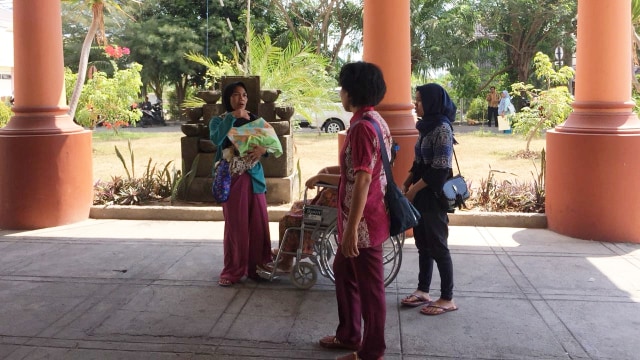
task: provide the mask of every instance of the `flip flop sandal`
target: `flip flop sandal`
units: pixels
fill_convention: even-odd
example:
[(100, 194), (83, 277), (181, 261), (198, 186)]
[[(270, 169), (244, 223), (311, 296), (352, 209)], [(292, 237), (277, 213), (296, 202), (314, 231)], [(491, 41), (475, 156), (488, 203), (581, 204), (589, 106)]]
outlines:
[[(455, 311), (459, 309), (455, 306), (455, 305), (451, 307), (447, 308), (433, 304), (431, 304), (424, 307), (420, 310), (420, 313), (424, 315), (431, 316), (440, 315), (445, 313)], [(434, 311), (430, 311), (427, 309), (437, 309)]]
[(413, 307), (415, 307), (423, 305), (427, 305), (431, 303), (431, 300), (428, 299), (423, 296), (416, 294), (411, 294), (401, 300), (401, 304), (404, 306)]
[(218, 285), (224, 287), (228, 287), (234, 284), (233, 283), (233, 282), (227, 279), (222, 279), (222, 278), (218, 280)]
[(322, 347), (332, 349), (345, 349), (355, 351), (353, 350), (358, 350), (359, 346), (360, 345), (351, 344), (347, 344), (343, 343), (334, 336), (325, 336), (319, 340), (319, 345)]

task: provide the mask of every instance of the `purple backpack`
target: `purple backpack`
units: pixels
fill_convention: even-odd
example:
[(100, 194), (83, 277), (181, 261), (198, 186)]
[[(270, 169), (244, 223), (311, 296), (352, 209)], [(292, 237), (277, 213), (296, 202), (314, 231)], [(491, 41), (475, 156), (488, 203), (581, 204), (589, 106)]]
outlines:
[(231, 184), (231, 176), (229, 162), (223, 159), (224, 160), (220, 160), (216, 166), (214, 178), (212, 186), (212, 194), (214, 198), (217, 203), (223, 203), (227, 201), (229, 197)]

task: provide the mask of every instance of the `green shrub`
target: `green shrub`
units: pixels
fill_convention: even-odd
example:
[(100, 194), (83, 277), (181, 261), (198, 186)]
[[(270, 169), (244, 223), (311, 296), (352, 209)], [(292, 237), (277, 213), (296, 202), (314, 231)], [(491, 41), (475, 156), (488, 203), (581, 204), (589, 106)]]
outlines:
[[(121, 126), (135, 123), (141, 118), (141, 110), (129, 108), (137, 98), (139, 90), (142, 85), (140, 72), (143, 66), (133, 63), (127, 69), (119, 70), (115, 62), (110, 62), (114, 70), (112, 77), (102, 71), (96, 71), (86, 83), (81, 94), (75, 117), (76, 122), (82, 126), (93, 128), (101, 121), (116, 131)], [(65, 83), (67, 87), (67, 97), (70, 98), (77, 76), (67, 67), (65, 73)]]
[(6, 125), (13, 114), (13, 113), (10, 106), (2, 102), (0, 102), (0, 128), (4, 127)]
[(479, 97), (472, 100), (466, 115), (467, 118), (475, 120), (486, 120), (487, 105), (488, 106), (486, 99), (482, 98), (483, 97)]
[(571, 112), (573, 99), (567, 88), (563, 86), (554, 87), (547, 90), (532, 89), (521, 83), (512, 84), (513, 89), (518, 92), (527, 91), (531, 98), (531, 102), (530, 107), (523, 107), (520, 112), (513, 115), (513, 123), (512, 127), (515, 134), (520, 134), (526, 136), (527, 140), (526, 150), (528, 151), (531, 139), (542, 136), (545, 131), (554, 127), (565, 121)]
[(171, 197), (175, 189), (181, 178), (181, 171), (173, 169), (169, 170), (171, 162), (159, 167), (149, 158), (144, 175), (139, 178), (135, 178), (134, 165), (134, 154), (131, 147), (131, 143), (129, 140), (128, 145), (130, 159), (131, 173), (122, 153), (115, 146), (115, 151), (123, 166), (128, 178), (114, 177), (108, 182), (98, 181), (94, 186), (94, 205), (142, 205), (150, 201), (159, 200)]

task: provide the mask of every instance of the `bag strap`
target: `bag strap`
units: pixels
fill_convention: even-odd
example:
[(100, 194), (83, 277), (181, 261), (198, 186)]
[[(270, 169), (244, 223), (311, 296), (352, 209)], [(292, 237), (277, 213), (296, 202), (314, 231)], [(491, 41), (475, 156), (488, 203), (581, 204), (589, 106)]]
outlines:
[(458, 172), (458, 176), (459, 174), (461, 177), (461, 173), (459, 165), (455, 151), (455, 149), (452, 144), (454, 158), (455, 160)]
[(387, 184), (395, 184), (392, 173), (390, 167), (390, 163), (387, 152), (386, 145), (383, 138), (381, 130), (377, 122), (367, 116), (362, 117), (371, 123), (374, 127), (377, 133), (379, 139), (380, 145), (381, 155), (385, 172), (385, 176), (387, 177)]

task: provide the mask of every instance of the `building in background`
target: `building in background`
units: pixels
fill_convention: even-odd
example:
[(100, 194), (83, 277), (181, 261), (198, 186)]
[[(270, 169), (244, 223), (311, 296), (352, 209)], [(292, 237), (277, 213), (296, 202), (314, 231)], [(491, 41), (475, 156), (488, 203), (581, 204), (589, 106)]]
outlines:
[(11, 10), (0, 6), (0, 91), (0, 98), (4, 100), (13, 96), (14, 72), (13, 20), (13, 14)]

